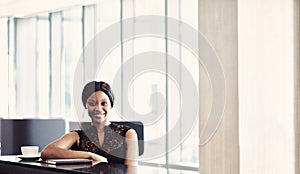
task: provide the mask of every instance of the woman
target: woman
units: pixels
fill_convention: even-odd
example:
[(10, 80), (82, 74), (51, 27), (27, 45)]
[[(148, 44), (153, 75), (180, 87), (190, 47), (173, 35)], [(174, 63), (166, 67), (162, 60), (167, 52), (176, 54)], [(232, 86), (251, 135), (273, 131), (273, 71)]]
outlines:
[(51, 158), (91, 158), (96, 163), (102, 162), (117, 163), (122, 163), (128, 165), (137, 165), (138, 148), (137, 137), (135, 130), (128, 127), (112, 124), (108, 120), (109, 115), (114, 103), (114, 96), (110, 86), (104, 82), (93, 81), (85, 85), (82, 94), (82, 101), (84, 106), (87, 110), (92, 122), (92, 126), (85, 131), (79, 130), (73, 131), (63, 136), (59, 139), (46, 146), (41, 153), (41, 157), (44, 159)]

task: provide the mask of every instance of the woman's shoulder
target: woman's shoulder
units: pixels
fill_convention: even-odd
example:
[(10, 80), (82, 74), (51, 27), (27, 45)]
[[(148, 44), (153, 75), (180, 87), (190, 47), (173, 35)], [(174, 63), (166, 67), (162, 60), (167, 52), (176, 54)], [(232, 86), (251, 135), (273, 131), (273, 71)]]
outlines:
[(133, 139), (135, 139), (133, 140), (137, 139), (137, 133), (134, 129), (130, 128), (126, 133), (126, 135), (125, 133), (126, 138)]
[(76, 132), (71, 132), (64, 134), (60, 139), (60, 140), (65, 141), (70, 141), (74, 142), (78, 140), (79, 138), (79, 134)]

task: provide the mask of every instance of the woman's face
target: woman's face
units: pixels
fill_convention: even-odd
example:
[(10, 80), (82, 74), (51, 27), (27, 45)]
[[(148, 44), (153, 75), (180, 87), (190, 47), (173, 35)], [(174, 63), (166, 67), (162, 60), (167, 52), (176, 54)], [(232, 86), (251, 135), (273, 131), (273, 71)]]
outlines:
[(101, 91), (96, 91), (98, 92), (94, 92), (87, 100), (86, 106), (87, 106), (89, 116), (91, 117), (93, 124), (97, 124), (106, 123), (108, 114), (111, 109), (111, 104), (109, 98), (105, 93)]

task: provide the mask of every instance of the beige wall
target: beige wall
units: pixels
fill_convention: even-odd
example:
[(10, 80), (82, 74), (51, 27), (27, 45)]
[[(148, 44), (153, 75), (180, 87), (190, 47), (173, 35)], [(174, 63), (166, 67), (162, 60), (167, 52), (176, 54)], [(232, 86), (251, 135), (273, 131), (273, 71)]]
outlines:
[(300, 46), (300, 0), (294, 0), (294, 60), (295, 64), (294, 66), (294, 70), (295, 78), (294, 76), (295, 84), (295, 99), (294, 97), (295, 105), (294, 103), (295, 109), (295, 130), (296, 134), (295, 143), (295, 168), (296, 174), (300, 174), (300, 147), (299, 143), (300, 135), (300, 88), (300, 50), (299, 52)]
[[(247, 174), (288, 174), (299, 173), (300, 157), (298, 140), (300, 136), (299, 125), (300, 91), (299, 30), (299, 0), (199, 0), (199, 29), (210, 41), (218, 54), (225, 72), (226, 84), (226, 104), (222, 122), (212, 139), (205, 145), (199, 147), (200, 167), (200, 172), (210, 174), (236, 173)], [(200, 66), (200, 134), (211, 108), (212, 99), (210, 81), (206, 74), (204, 67)]]
[[(199, 30), (211, 43), (219, 57), (225, 74), (226, 88), (226, 103), (222, 121), (214, 135), (207, 144), (199, 147), (199, 169), (201, 174), (205, 173), (210, 174), (239, 174), (239, 158), (238, 135), (238, 66), (238, 57), (237, 12), (237, 0), (199, 0)], [(212, 100), (211, 95), (211, 89), (209, 79), (204, 71), (204, 67), (200, 66), (200, 81), (199, 85), (200, 89), (200, 134), (211, 108), (211, 104)]]
[(247, 174), (268, 174), (272, 173), (281, 174), (291, 174), (295, 173), (295, 153), (294, 98), (294, 17), (293, 0), (239, 0), (239, 17), (238, 21), (239, 25), (239, 110), (240, 165), (240, 173)]

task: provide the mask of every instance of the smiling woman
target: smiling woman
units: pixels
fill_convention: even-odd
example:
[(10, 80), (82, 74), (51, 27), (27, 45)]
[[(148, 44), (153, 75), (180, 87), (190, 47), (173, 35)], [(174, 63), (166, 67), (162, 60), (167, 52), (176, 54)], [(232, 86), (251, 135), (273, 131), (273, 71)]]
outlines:
[(101, 162), (120, 163), (128, 165), (137, 165), (138, 148), (137, 135), (134, 129), (125, 126), (113, 124), (108, 121), (109, 114), (114, 104), (114, 96), (110, 86), (107, 83), (103, 82), (92, 81), (85, 86), (82, 93), (82, 101), (84, 106), (87, 110), (92, 122), (92, 126), (85, 130), (80, 130), (72, 131), (59, 139), (51, 143), (42, 151), (41, 155), (43, 159), (52, 158), (89, 158), (93, 159), (95, 163)]

